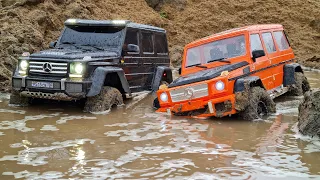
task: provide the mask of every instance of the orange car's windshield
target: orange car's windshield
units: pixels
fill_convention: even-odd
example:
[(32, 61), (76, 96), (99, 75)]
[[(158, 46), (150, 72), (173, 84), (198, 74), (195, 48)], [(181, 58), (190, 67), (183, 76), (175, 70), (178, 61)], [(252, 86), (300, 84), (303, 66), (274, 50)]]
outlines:
[(199, 46), (191, 48), (187, 50), (186, 63), (186, 67), (190, 67), (198, 65), (212, 62), (217, 61), (224, 59), (232, 58), (245, 55), (246, 54), (246, 50), (245, 39), (244, 35), (239, 35), (241, 36), (237, 36), (230, 38), (224, 39), (212, 42)]

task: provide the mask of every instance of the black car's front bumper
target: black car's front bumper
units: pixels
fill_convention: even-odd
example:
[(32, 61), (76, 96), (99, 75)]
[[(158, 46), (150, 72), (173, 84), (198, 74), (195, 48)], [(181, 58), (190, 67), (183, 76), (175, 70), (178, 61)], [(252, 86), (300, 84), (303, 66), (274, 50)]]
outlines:
[[(13, 89), (20, 92), (20, 95), (29, 97), (38, 98), (58, 100), (73, 100), (85, 98), (87, 93), (92, 85), (91, 81), (82, 79), (77, 79), (65, 78), (57, 79), (41, 77), (16, 76), (12, 76), (12, 85)], [(38, 87), (32, 87), (33, 82), (37, 82), (52, 83), (53, 87), (48, 88)]]

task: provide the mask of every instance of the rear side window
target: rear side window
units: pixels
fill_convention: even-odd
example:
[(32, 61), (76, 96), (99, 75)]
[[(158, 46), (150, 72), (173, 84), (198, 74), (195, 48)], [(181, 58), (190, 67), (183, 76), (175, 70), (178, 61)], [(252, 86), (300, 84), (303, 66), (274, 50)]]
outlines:
[(264, 44), (266, 48), (268, 53), (272, 53), (277, 51), (276, 50), (275, 45), (273, 41), (272, 35), (269, 31), (268, 33), (263, 33), (262, 36), (264, 43)]
[(154, 52), (153, 41), (152, 33), (144, 33), (143, 31), (142, 36), (142, 48), (144, 53), (152, 53)]
[(275, 40), (277, 44), (280, 51), (285, 50), (289, 48), (289, 45), (287, 39), (284, 34), (283, 31), (276, 31), (278, 32), (274, 32), (274, 34)]
[(251, 52), (255, 50), (263, 50), (262, 44), (260, 39), (259, 34), (253, 34), (251, 35), (250, 36), (250, 44)]
[(167, 54), (168, 52), (167, 44), (166, 39), (166, 35), (164, 34), (156, 34), (155, 37), (155, 43), (156, 53), (161, 54)]
[(131, 44), (138, 45), (138, 31), (136, 30), (128, 30), (126, 34), (125, 44)]

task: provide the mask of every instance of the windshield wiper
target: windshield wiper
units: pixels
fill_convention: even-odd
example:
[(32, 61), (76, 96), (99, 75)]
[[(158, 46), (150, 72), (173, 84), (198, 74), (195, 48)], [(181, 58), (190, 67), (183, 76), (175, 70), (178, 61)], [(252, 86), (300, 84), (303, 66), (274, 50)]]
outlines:
[(78, 49), (83, 49), (81, 47), (72, 42), (64, 42), (60, 44), (66, 45), (70, 45)]
[(232, 63), (228, 60), (226, 59), (228, 58), (221, 58), (217, 59), (209, 60), (207, 63), (218, 61), (221, 62)]
[(202, 65), (196, 65), (196, 67), (207, 69), (209, 67)]
[(209, 67), (202, 65), (200, 64), (202, 63), (196, 63), (198, 64), (194, 64), (192, 65), (186, 66), (186, 68), (195, 66), (200, 68), (204, 68), (207, 69)]
[(87, 44), (83, 45), (81, 45), (79, 46), (91, 47), (95, 48), (97, 50), (105, 51), (105, 49), (99, 46)]

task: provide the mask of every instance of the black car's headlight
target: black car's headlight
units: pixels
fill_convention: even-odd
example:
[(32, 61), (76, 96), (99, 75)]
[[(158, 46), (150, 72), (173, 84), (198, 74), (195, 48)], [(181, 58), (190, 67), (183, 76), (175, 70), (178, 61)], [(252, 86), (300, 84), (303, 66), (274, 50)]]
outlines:
[(76, 62), (72, 63), (70, 65), (70, 70), (69, 77), (83, 77), (86, 67), (84, 63)]
[(19, 74), (24, 75), (28, 74), (27, 73), (28, 68), (29, 66), (29, 62), (26, 60), (20, 60), (18, 65), (19, 67)]

